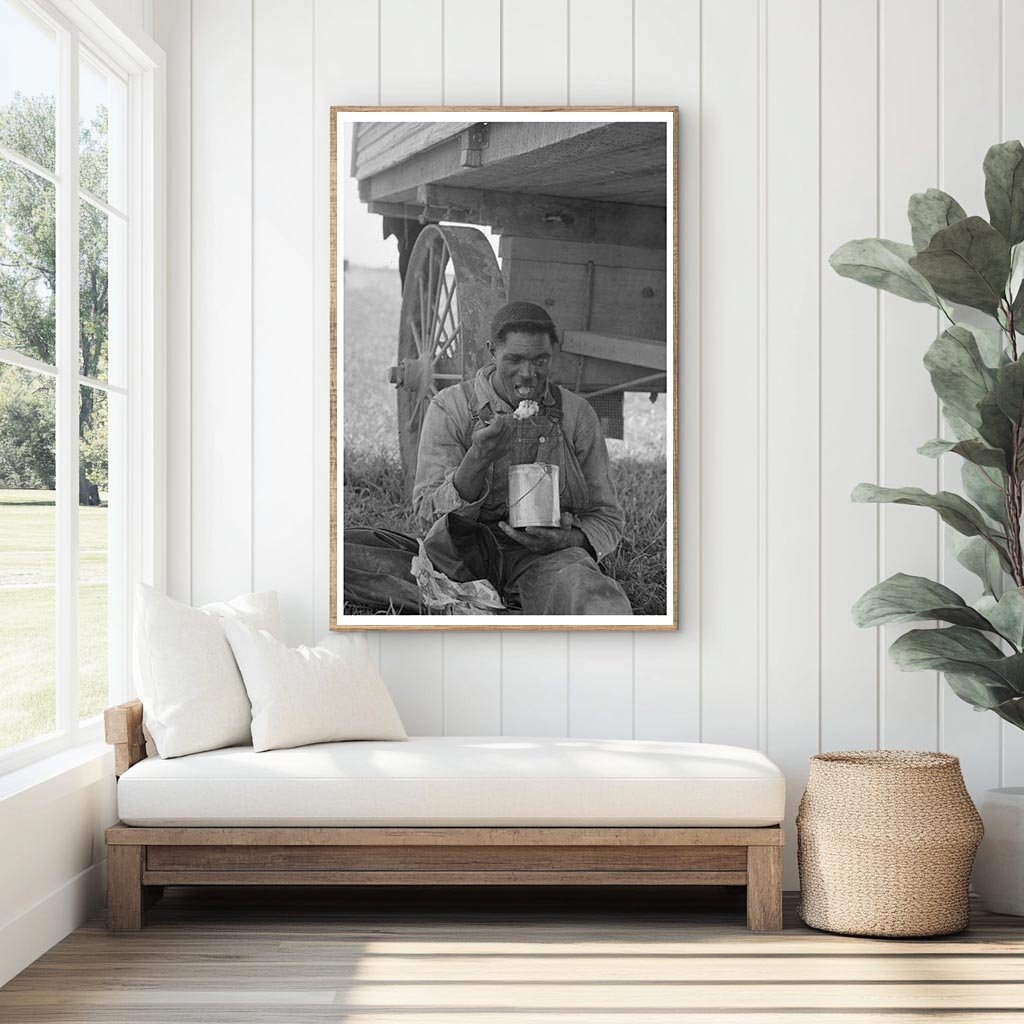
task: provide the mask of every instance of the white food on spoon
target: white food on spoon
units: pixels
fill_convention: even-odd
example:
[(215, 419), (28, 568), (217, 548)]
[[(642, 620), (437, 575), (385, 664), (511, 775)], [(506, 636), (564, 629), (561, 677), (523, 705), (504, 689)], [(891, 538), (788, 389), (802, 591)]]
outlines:
[(533, 400), (525, 400), (520, 402), (514, 411), (513, 416), (519, 420), (523, 420), (531, 418), (539, 413), (539, 404)]

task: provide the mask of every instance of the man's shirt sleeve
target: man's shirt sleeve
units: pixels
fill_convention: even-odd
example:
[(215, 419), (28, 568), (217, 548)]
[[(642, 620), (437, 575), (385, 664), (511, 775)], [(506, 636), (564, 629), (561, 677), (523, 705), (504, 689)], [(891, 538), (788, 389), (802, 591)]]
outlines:
[(454, 485), (454, 476), (467, 452), (464, 440), (464, 432), (453, 413), (435, 398), (428, 405), (421, 431), (413, 496), (413, 507), (418, 520), (428, 530), (436, 520), (449, 512), (458, 510), (464, 518), (475, 520), (490, 491), (491, 470), (488, 469), (484, 490), (476, 501), (468, 502), (460, 496)]
[(607, 557), (618, 545), (622, 537), (625, 518), (612, 481), (610, 458), (597, 414), (589, 402), (585, 402), (573, 431), (573, 446), (585, 478), (589, 493), (589, 506), (585, 512), (575, 514), (574, 521), (584, 534), (598, 561)]

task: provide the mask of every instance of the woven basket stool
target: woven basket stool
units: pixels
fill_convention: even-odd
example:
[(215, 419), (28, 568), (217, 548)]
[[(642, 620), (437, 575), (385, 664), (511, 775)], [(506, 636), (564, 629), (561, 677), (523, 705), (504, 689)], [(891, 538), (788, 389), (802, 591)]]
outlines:
[(901, 751), (852, 751), (820, 754), (811, 758), (808, 782), (797, 817), (801, 896), (798, 914), (808, 926), (826, 931), (859, 936), (914, 937), (944, 935), (964, 930), (969, 922), (969, 882), (975, 852), (983, 833), (982, 821), (964, 786), (957, 757), (948, 754)]

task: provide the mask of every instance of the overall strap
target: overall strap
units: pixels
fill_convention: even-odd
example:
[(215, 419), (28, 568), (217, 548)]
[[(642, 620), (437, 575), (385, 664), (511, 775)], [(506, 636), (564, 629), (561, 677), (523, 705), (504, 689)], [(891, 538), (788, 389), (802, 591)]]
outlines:
[(559, 423), (563, 418), (562, 393), (561, 387), (557, 385), (551, 384), (549, 390), (553, 397), (553, 401), (550, 405), (546, 405), (542, 407), (546, 415), (552, 420)]
[(477, 398), (475, 384), (475, 377), (461, 382), (459, 386), (466, 400), (470, 415), (468, 427), (464, 439), (467, 449), (471, 444), (472, 435), (477, 428), (477, 424), (490, 422), (492, 415), (489, 404), (481, 410)]

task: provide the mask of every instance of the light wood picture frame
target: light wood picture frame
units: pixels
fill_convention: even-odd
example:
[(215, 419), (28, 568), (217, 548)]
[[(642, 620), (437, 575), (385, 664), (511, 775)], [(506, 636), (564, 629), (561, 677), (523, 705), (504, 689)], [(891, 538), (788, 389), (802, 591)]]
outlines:
[(678, 348), (678, 107), (360, 107), (335, 106), (330, 109), (330, 601), (332, 630), (434, 629), (674, 630), (678, 628), (679, 413)]

